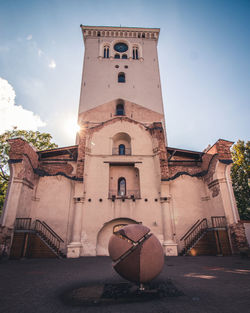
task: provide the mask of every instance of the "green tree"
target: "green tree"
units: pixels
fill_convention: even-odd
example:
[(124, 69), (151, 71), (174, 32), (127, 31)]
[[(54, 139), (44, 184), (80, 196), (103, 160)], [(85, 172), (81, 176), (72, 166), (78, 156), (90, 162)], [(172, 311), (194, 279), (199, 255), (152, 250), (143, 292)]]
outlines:
[(240, 218), (246, 220), (250, 220), (250, 188), (249, 184), (250, 176), (250, 141), (246, 142), (240, 140), (232, 147), (232, 154), (233, 164), (231, 174), (233, 187), (237, 205), (239, 212)]
[(9, 178), (9, 170), (8, 165), (10, 145), (7, 140), (15, 138), (20, 137), (33, 145), (36, 149), (41, 150), (52, 149), (57, 147), (57, 145), (51, 141), (53, 137), (47, 133), (41, 133), (38, 131), (34, 131), (18, 130), (14, 126), (13, 130), (7, 131), (0, 135), (0, 216), (2, 210), (7, 190)]

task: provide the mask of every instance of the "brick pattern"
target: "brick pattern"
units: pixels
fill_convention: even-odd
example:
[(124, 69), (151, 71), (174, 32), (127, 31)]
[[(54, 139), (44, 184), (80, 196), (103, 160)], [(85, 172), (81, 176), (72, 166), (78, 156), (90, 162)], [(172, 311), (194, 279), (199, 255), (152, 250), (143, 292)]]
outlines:
[(12, 233), (12, 229), (7, 227), (3, 226), (0, 225), (0, 256), (2, 256), (4, 252), (7, 255), (9, 255), (10, 250), (11, 238)]
[(61, 172), (67, 175), (69, 175), (72, 173), (73, 169), (72, 165), (66, 162), (45, 162), (41, 162), (38, 168), (42, 170), (47, 171), (45, 172), (51, 175), (56, 175), (56, 174)]
[[(56, 157), (51, 157), (44, 158), (40, 162), (38, 158), (38, 153), (24, 140), (20, 138), (16, 138), (18, 139), (13, 139), (9, 140), (10, 146), (11, 146), (9, 155), (10, 157), (10, 163), (15, 163), (15, 161), (19, 161), (17, 163), (22, 165), (18, 167), (17, 178), (22, 179), (27, 181), (32, 187), (35, 183), (37, 176), (34, 172), (34, 170), (38, 170), (42, 171), (46, 174), (51, 175), (57, 175), (59, 172), (67, 176), (72, 177), (71, 175), (73, 171), (73, 166), (68, 162), (63, 160), (64, 156), (57, 155), (58, 162), (52, 160)], [(62, 158), (62, 161), (59, 159)]]
[(235, 253), (240, 252), (241, 249), (249, 249), (248, 241), (247, 240), (245, 230), (243, 223), (235, 223), (231, 225), (230, 226), (230, 231), (232, 242), (233, 248)]
[(11, 139), (8, 141), (10, 145), (10, 151), (9, 156), (11, 160), (21, 160), (26, 156), (29, 160), (33, 168), (37, 168), (38, 164), (38, 156), (34, 148), (30, 145), (24, 140), (20, 138), (15, 138), (17, 139)]
[(230, 149), (233, 143), (233, 142), (221, 139), (220, 139), (206, 152), (209, 154), (218, 154), (219, 158), (219, 159), (226, 160), (232, 160), (231, 153)]
[(162, 179), (167, 179), (169, 176), (169, 170), (167, 156), (166, 145), (165, 141), (164, 130), (162, 126), (162, 123), (158, 122), (154, 122), (156, 123), (152, 123), (149, 128), (151, 133), (152, 137), (156, 139), (158, 143), (157, 152), (158, 150), (160, 160), (161, 178)]
[(79, 132), (79, 138), (78, 153), (77, 164), (76, 173), (76, 177), (79, 178), (83, 178), (84, 174), (84, 166), (85, 156), (86, 142), (86, 138), (88, 133), (88, 129), (86, 127)]

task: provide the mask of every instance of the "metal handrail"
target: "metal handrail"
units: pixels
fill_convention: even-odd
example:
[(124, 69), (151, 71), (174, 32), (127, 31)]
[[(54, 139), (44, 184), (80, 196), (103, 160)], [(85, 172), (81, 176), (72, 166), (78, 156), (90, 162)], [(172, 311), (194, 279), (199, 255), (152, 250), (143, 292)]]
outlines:
[(112, 155), (131, 155), (131, 148), (129, 148), (125, 147), (125, 152), (124, 150), (125, 153), (124, 154), (120, 154), (119, 152), (119, 148), (115, 147), (113, 148), (112, 149)]
[(188, 248), (193, 244), (207, 231), (208, 227), (207, 219), (205, 218), (198, 223), (192, 231), (184, 240), (185, 247)]
[(54, 235), (55, 236), (62, 242), (64, 242), (64, 240), (56, 233), (54, 231), (45, 221), (42, 222)]
[(64, 241), (45, 223), (37, 219), (35, 222), (35, 230), (40, 236), (44, 237), (44, 239), (58, 254), (60, 251), (60, 243)]
[(195, 226), (199, 223), (200, 219), (198, 219), (191, 227), (182, 237), (180, 240), (181, 241), (192, 231)]
[(30, 230), (31, 222), (31, 218), (16, 218), (14, 226), (14, 230)]
[(120, 194), (119, 195), (117, 190), (109, 190), (109, 194), (108, 197), (111, 198), (113, 197), (111, 196), (115, 196), (117, 198), (124, 198), (128, 199), (129, 198), (134, 199), (132, 198), (137, 199), (141, 198), (140, 197), (140, 190), (136, 189), (138, 190), (126, 190), (126, 193), (124, 195)]
[(212, 227), (215, 228), (223, 228), (227, 227), (227, 223), (226, 218), (225, 216), (213, 216), (211, 217), (212, 223)]

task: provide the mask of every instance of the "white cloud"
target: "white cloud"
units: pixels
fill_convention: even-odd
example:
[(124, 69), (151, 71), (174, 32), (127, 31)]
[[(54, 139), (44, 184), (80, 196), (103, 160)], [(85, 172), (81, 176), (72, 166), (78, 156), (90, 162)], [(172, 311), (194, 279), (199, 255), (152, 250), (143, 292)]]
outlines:
[(49, 64), (48, 66), (50, 66), (48, 67), (54, 69), (56, 66), (56, 64), (54, 60), (52, 59)]
[(32, 39), (32, 35), (30, 34), (26, 37), (26, 41), (27, 39), (28, 41)]
[(9, 84), (7, 80), (0, 78), (0, 134), (7, 130), (11, 130), (15, 125), (18, 129), (31, 130), (37, 130), (38, 128), (46, 125), (41, 119), (38, 115), (34, 114), (34, 112), (25, 109), (20, 105), (15, 105), (15, 99), (16, 95), (13, 87)]

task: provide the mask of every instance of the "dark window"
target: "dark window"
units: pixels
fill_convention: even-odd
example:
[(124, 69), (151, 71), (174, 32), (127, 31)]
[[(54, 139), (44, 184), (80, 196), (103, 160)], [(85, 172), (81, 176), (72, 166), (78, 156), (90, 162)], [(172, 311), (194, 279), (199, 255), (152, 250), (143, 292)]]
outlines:
[(122, 57), (122, 59), (127, 59), (127, 54), (123, 54)]
[(125, 145), (124, 144), (120, 144), (119, 147), (119, 155), (125, 155)]
[(126, 194), (126, 181), (124, 177), (120, 177), (118, 180), (118, 195), (121, 196), (125, 196)]
[(104, 47), (104, 52), (103, 57), (105, 58), (109, 58), (109, 47), (107, 46)]
[(125, 73), (119, 73), (118, 76), (118, 83), (125, 83)]
[(126, 52), (128, 50), (128, 46), (124, 43), (121, 42), (114, 45), (114, 50), (121, 53)]
[(114, 58), (116, 59), (120, 59), (120, 55), (119, 54), (115, 54)]
[(138, 49), (139, 48), (135, 47), (133, 49), (133, 59), (138, 59)]
[(116, 109), (116, 115), (125, 115), (124, 112), (124, 105), (122, 104), (117, 104)]
[(97, 36), (100, 37), (100, 32), (98, 30)]

